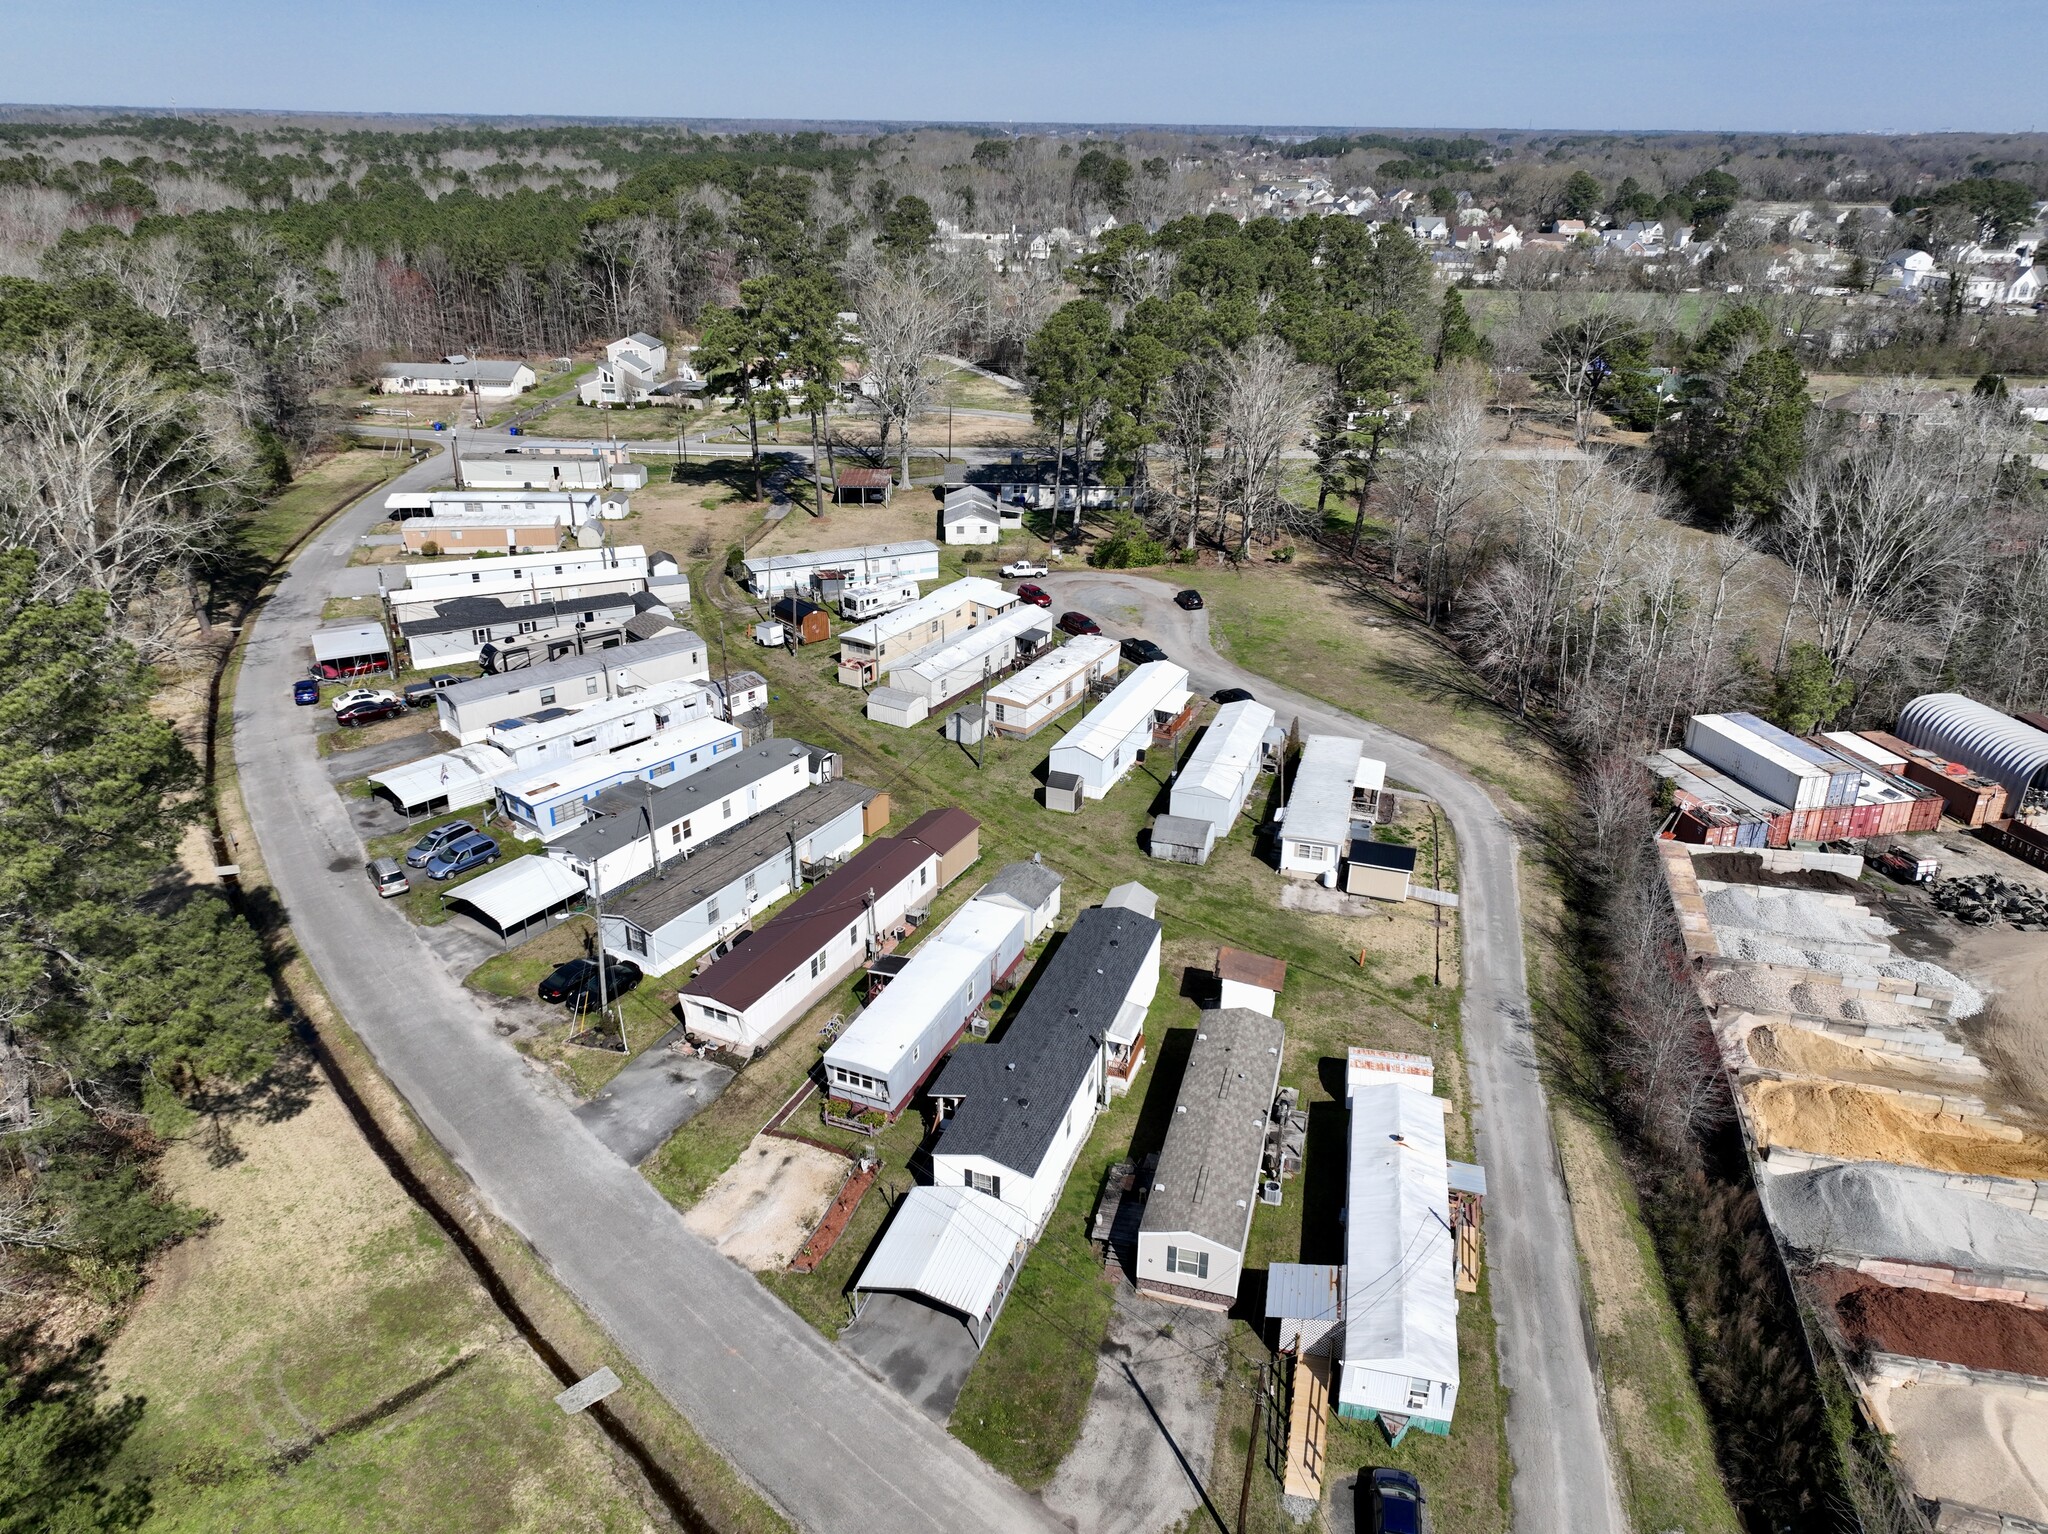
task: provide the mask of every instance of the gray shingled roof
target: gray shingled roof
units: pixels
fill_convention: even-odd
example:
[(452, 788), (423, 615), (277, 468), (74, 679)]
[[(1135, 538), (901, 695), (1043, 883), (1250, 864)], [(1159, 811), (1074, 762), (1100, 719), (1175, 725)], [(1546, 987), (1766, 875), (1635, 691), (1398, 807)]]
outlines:
[(961, 1048), (948, 1058), (931, 1088), (932, 1096), (962, 1099), (943, 1125), (934, 1149), (949, 1155), (979, 1155), (1028, 1175), (1036, 1173), (1122, 1004), (1161, 930), (1157, 922), (1128, 909), (1097, 907), (1083, 911), (1050, 958), (1042, 962), (1029, 995), (1000, 1037), (988, 1044)]
[(1025, 860), (1011, 863), (998, 870), (978, 893), (978, 898), (1008, 897), (1028, 911), (1035, 910), (1064, 885), (1063, 876), (1047, 864)]
[(788, 766), (789, 761), (817, 753), (817, 749), (794, 739), (773, 739), (755, 745), (686, 779), (657, 787), (640, 778), (605, 789), (590, 806), (589, 818), (556, 840), (553, 847), (585, 863), (629, 845), (645, 834), (648, 819), (641, 814), (644, 804), (656, 828), (687, 815), (693, 805), (716, 805), (719, 800)]
[(400, 632), (408, 637), (437, 634), (513, 621), (559, 626), (565, 621), (574, 623), (583, 612), (596, 612), (604, 622), (630, 617), (634, 608), (630, 594), (614, 594), (515, 605), (489, 596), (463, 596), (438, 604), (431, 616), (400, 624)]
[(1270, 1112), (1277, 1087), (1285, 1031), (1277, 1020), (1246, 1008), (1229, 1008), (1202, 1013), (1145, 1208), (1140, 1232), (1189, 1232), (1242, 1252), (1250, 1222)]
[(682, 629), (647, 641), (637, 642), (624, 647), (571, 656), (514, 671), (466, 680), (447, 692), (452, 704), (465, 705), (502, 694), (507, 694), (600, 673), (613, 665), (626, 666), (681, 650), (705, 648), (705, 640), (693, 631)]

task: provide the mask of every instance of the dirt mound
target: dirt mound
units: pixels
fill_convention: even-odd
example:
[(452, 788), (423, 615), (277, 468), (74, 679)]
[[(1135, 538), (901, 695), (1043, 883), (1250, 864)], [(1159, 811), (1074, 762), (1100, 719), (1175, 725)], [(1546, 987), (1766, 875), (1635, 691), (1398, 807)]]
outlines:
[(1760, 1143), (1855, 1161), (1883, 1161), (1918, 1165), (1972, 1175), (2048, 1178), (2048, 1136), (2021, 1133), (2012, 1139), (1880, 1089), (1850, 1083), (1797, 1079), (1751, 1081), (1742, 1086)]
[(1974, 1301), (1919, 1289), (1893, 1286), (1854, 1270), (1831, 1267), (1820, 1269), (1808, 1280), (1819, 1297), (1832, 1308), (1849, 1346), (1983, 1369), (2048, 1377), (2048, 1314), (1996, 1301)]
[(1750, 884), (1771, 887), (1845, 893), (1858, 891), (1858, 882), (1841, 874), (1819, 870), (1767, 871), (1761, 858), (1753, 853), (1718, 852), (1696, 855), (1693, 859), (1693, 868), (1698, 878), (1734, 884)]
[(1750, 1030), (1743, 1038), (1750, 1060), (1763, 1069), (1911, 1090), (1939, 1090), (1958, 1087), (1967, 1079), (1960, 1070), (1946, 1071), (1932, 1061), (1894, 1051), (1873, 1048), (1791, 1024), (1766, 1023)]

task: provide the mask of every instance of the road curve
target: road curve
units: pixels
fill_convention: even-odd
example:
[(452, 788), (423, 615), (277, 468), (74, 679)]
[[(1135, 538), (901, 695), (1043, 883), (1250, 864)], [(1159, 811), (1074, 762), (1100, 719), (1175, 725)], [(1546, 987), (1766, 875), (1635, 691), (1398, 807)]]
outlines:
[(364, 848), (318, 757), (307, 716), (290, 702), (290, 682), (305, 673), (306, 641), (357, 537), (381, 516), (382, 497), (392, 489), (423, 488), (449, 476), (447, 462), (428, 459), (343, 514), (301, 553), (249, 631), (234, 704), (234, 752), (248, 814), (295, 937), (347, 1022), (490, 1206), (530, 1243), (557, 1276), (692, 1425), (799, 1526), (823, 1534), (868, 1527), (945, 1534), (965, 1529), (1058, 1530), (1065, 1526), (813, 1330), (740, 1268), (684, 1228), (679, 1215), (637, 1172), (605, 1149), (494, 1031), (490, 1006), (461, 985), (439, 936), (380, 904), (363, 875)]
[[(1628, 1526), (1617, 1497), (1584, 1309), (1573, 1226), (1548, 1113), (1526, 988), (1513, 831), (1485, 790), (1423, 746), (1235, 665), (1210, 647), (1207, 612), (1186, 613), (1172, 603), (1173, 588), (1139, 576), (1080, 572), (1048, 576), (1042, 582), (1061, 604), (1086, 610), (1113, 636), (1144, 633), (1187, 669), (1200, 691), (1245, 686), (1283, 716), (1298, 714), (1305, 731), (1361, 736), (1395, 777), (1431, 795), (1447, 813), (1458, 836), (1464, 964), (1463, 1039), (1474, 1104), (1476, 1148), (1488, 1179), (1487, 1248), (1501, 1378), (1510, 1393), (1506, 1427), (1513, 1468), (1511, 1525), (1517, 1534), (1626, 1534)], [(1141, 613), (1137, 624), (1120, 621), (1119, 607)]]

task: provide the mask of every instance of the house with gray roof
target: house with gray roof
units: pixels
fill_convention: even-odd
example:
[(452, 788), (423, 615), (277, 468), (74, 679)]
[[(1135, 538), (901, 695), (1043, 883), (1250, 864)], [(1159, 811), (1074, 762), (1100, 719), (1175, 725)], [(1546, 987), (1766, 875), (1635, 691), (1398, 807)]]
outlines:
[(439, 729), (466, 745), (484, 741), (493, 724), (551, 706), (576, 707), (667, 681), (709, 679), (707, 648), (702, 636), (684, 629), (618, 648), (571, 655), (503, 673), (465, 681), (441, 691), (436, 698)]
[(438, 361), (393, 362), (379, 369), (378, 392), (388, 394), (459, 395), (474, 393), (478, 399), (495, 401), (509, 399), (534, 387), (537, 380), (533, 368), (518, 360), (475, 359), (453, 354)]

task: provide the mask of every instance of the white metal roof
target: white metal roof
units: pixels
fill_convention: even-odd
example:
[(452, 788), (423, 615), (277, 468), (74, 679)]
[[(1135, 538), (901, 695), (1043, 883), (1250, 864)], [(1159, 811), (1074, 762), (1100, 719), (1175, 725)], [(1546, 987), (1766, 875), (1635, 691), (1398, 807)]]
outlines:
[(1376, 759), (1361, 757), (1353, 781), (1356, 788), (1377, 792), (1385, 787), (1386, 767), (1384, 762)]
[(980, 1318), (993, 1302), (1012, 1257), (1031, 1236), (1030, 1219), (1023, 1211), (969, 1187), (912, 1187), (868, 1260), (856, 1285), (859, 1290), (915, 1292), (966, 1316)]
[(539, 855), (526, 855), (512, 860), (459, 887), (449, 898), (461, 901), (479, 911), (502, 931), (524, 922), (558, 904), (587, 892), (584, 879), (559, 862)]
[(940, 682), (951, 674), (966, 667), (978, 667), (983, 658), (1009, 644), (1013, 645), (1017, 637), (1033, 628), (1050, 626), (1038, 608), (1021, 604), (964, 632), (939, 647), (921, 652), (908, 662), (891, 668), (891, 682), (908, 673), (927, 683)]
[(1346, 1252), (1342, 1400), (1354, 1396), (1351, 1366), (1445, 1382), (1459, 1380), (1453, 1240), (1447, 1221), (1448, 1181), (1442, 1102), (1418, 1084), (1385, 1078), (1351, 1088), (1345, 1241)]
[(2048, 734), (1961, 694), (1943, 693), (1916, 697), (1901, 713), (1898, 734), (1910, 744), (1939, 752), (1946, 758), (2005, 785), (2016, 812), (2022, 796), (2048, 769)]
[(442, 798), (473, 803), (489, 796), (499, 773), (513, 769), (512, 759), (490, 746), (466, 746), (447, 753), (430, 756), (370, 776), (370, 781), (386, 788), (408, 813)]
[(1261, 760), (1263, 736), (1275, 719), (1274, 710), (1253, 700), (1243, 700), (1222, 707), (1183, 768), (1175, 786), (1212, 793), (1230, 800)]
[(1345, 736), (1312, 735), (1305, 740), (1286, 807), (1284, 834), (1288, 841), (1306, 841), (1341, 847), (1346, 844), (1352, 813), (1352, 795), (1363, 747), (1362, 740)]
[(437, 595), (486, 589), (507, 583), (515, 576), (521, 584), (555, 584), (546, 578), (559, 573), (563, 584), (590, 577), (596, 571), (615, 571), (620, 574), (645, 576), (649, 573), (646, 549), (639, 544), (591, 549), (575, 548), (535, 553), (433, 561), (400, 566), (406, 585), (393, 591), (395, 599), (410, 593)]
[(1059, 741), (1059, 749), (1074, 749), (1098, 758), (1106, 758), (1156, 711), (1176, 713), (1186, 701), (1188, 675), (1184, 668), (1168, 660), (1141, 664)]
[(939, 554), (939, 547), (928, 539), (764, 556), (748, 559), (743, 563), (750, 573), (855, 565), (874, 560), (899, 559), (913, 555), (929, 554), (935, 557)]
[(1828, 779), (1834, 775), (1826, 768), (1798, 755), (1726, 715), (1705, 714), (1693, 716), (1689, 723), (1688, 748), (1699, 754), (1692, 746), (1691, 732), (1694, 728), (1727, 741), (1799, 777)]
[(328, 626), (314, 630), (311, 636), (312, 653), (317, 661), (348, 659), (375, 654), (389, 654), (390, 646), (382, 626), (375, 623), (356, 623)]
[(1019, 603), (1015, 595), (1004, 590), (999, 583), (984, 577), (966, 577), (937, 588), (917, 601), (842, 632), (842, 641), (876, 649), (890, 638), (953, 611), (970, 600), (1002, 612)]
[(1887, 770), (1900, 769), (1907, 765), (1907, 759), (1854, 731), (1824, 732), (1822, 738), (1838, 748), (1862, 760)]
[(674, 703), (686, 697), (693, 697), (705, 689), (703, 681), (663, 682), (607, 699), (601, 698), (573, 707), (544, 707), (527, 714), (510, 716), (489, 726), (490, 741), (511, 750), (602, 725), (640, 711)]
[(1074, 676), (1090, 669), (1107, 656), (1115, 655), (1117, 643), (1103, 635), (1071, 639), (1016, 674), (990, 689), (989, 701), (1022, 707), (1035, 703)]
[(501, 784), (503, 791), (512, 797), (529, 803), (546, 802), (637, 773), (640, 769), (738, 735), (736, 728), (725, 720), (709, 717), (683, 723), (647, 740), (617, 751), (573, 760), (542, 768)]
[(866, 1009), (824, 1055), (827, 1063), (887, 1075), (901, 1060), (905, 1050), (923, 1036), (936, 1010), (942, 1007), (1024, 927), (1027, 915), (1017, 907), (976, 899), (968, 901), (945, 926), (917, 947), (904, 968), (891, 981), (874, 1004)]

